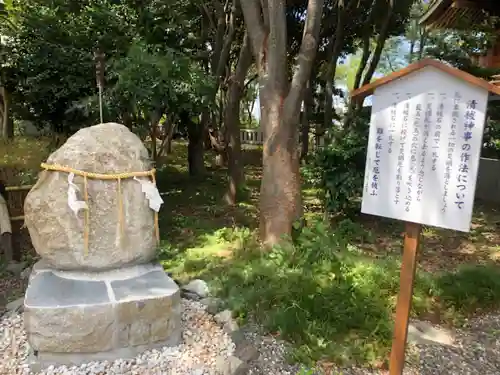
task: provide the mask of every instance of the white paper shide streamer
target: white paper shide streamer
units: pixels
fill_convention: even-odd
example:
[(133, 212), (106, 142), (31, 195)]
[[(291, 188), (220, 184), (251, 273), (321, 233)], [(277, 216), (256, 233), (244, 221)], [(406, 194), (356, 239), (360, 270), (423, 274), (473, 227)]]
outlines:
[(148, 199), (149, 203), (149, 207), (156, 212), (159, 212), (161, 205), (164, 203), (155, 184), (148, 180), (141, 180), (134, 176), (134, 180), (138, 181), (141, 185), (142, 192), (146, 195), (146, 199)]
[(73, 182), (74, 177), (74, 173), (70, 173), (68, 176), (68, 205), (74, 213), (76, 217), (81, 209), (88, 209), (87, 203), (84, 201), (78, 200), (77, 196), (77, 192), (81, 191), (80, 190), (79, 187), (75, 184)]

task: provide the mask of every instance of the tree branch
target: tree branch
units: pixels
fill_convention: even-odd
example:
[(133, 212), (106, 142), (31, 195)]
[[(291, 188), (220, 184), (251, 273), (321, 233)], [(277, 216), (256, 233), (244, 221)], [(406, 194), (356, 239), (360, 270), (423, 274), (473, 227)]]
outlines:
[(216, 25), (208, 8), (204, 1), (203, 3), (202, 1), (201, 7), (202, 9), (205, 13), (208, 19), (211, 26), (215, 31), (216, 29)]
[(215, 8), (215, 15), (217, 20), (217, 24), (216, 29), (213, 48), (213, 52), (211, 66), (212, 73), (219, 79), (219, 75), (217, 75), (219, 68), (219, 64), (221, 59), (221, 55), (226, 43), (224, 37), (226, 30), (226, 19), (224, 11), (224, 7), (222, 3), (216, 0), (212, 2)]
[(262, 11), (262, 13), (264, 25), (265, 30), (269, 30), (269, 13), (268, 0), (260, 0)]
[(258, 78), (258, 74), (253, 75), (245, 84), (244, 89), (245, 90), (247, 90), (248, 86), (254, 81)]
[(392, 18), (393, 14), (393, 6), (392, 1), (388, 1), (387, 15), (382, 26), (376, 42), (376, 47), (374, 51), (373, 56), (365, 76), (363, 80), (363, 85), (369, 84), (371, 80), (378, 64), (388, 35), (390, 22)]
[(224, 44), (220, 53), (215, 73), (217, 78), (218, 82), (222, 82), (222, 77), (229, 58), (232, 43), (234, 39), (235, 33), (235, 27), (234, 25), (236, 16), (237, 8), (236, 4), (233, 4), (227, 28), (227, 33), (224, 39)]
[(273, 83), (279, 91), (284, 98), (287, 93), (288, 80), (283, 72), (287, 72), (287, 33), (286, 10), (286, 6), (282, 0), (268, 0), (269, 33), (267, 55), (267, 62), (268, 72), (271, 77), (274, 77)]
[(287, 109), (297, 108), (302, 98), (302, 91), (306, 83), (309, 78), (314, 61), (318, 45), (319, 34), (321, 23), (321, 18), (324, 5), (324, 0), (309, 0), (308, 4), (307, 13), (301, 45), (298, 57), (298, 66), (293, 77), (289, 94), (286, 101), (287, 113), (292, 113)]
[(396, 71), (395, 70), (392, 64), (391, 60), (387, 51), (386, 50), (385, 54), (384, 54), (387, 61), (388, 65), (392, 72)]
[(258, 70), (260, 71), (260, 69), (264, 53), (264, 42), (266, 33), (261, 14), (261, 6), (259, 0), (240, 0), (240, 4), (251, 42), (253, 55), (257, 63)]
[(360, 86), (364, 71), (368, 62), (370, 55), (370, 35), (371, 37), (370, 29), (372, 25), (374, 17), (374, 12), (375, 14), (374, 8), (376, 5), (376, 0), (373, 0), (370, 12), (366, 21), (365, 26), (363, 32), (363, 41), (362, 56), (356, 73), (354, 82), (353, 89), (357, 89)]
[(244, 81), (248, 71), (252, 63), (250, 44), (249, 37), (248, 33), (244, 33), (243, 42), (240, 51), (236, 67), (234, 76), (232, 81), (236, 83), (241, 91), (254, 79), (258, 77), (257, 75), (253, 76), (245, 85)]

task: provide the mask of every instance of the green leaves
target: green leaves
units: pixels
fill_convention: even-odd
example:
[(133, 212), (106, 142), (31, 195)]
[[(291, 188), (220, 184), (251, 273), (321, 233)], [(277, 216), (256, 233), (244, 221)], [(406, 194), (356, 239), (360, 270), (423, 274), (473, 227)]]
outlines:
[(95, 83), (95, 71), (92, 54), (104, 34), (106, 53), (113, 54), (124, 53), (123, 47), (130, 43), (131, 37), (127, 29), (125, 16), (121, 9), (105, 1), (101, 1), (91, 4), (84, 2), (77, 4), (60, 0), (54, 0), (41, 3), (35, 0), (28, 0), (18, 4), (11, 14), (16, 20), (16, 29), (8, 33), (9, 41), (6, 46), (8, 60), (11, 70), (7, 82), (13, 92), (14, 113), (17, 118), (34, 121), (37, 126), (50, 125), (53, 130), (67, 132), (91, 122), (82, 111), (68, 111), (74, 102), (90, 96), (97, 90)]
[(140, 40), (135, 40), (126, 56), (114, 59), (111, 63), (109, 77), (112, 84), (108, 91), (107, 97), (112, 107), (118, 108), (118, 103), (125, 104), (127, 108), (135, 112), (136, 118), (140, 118), (142, 123), (146, 125), (152, 112), (159, 111), (166, 111), (167, 113), (183, 111), (194, 112), (199, 111), (203, 106), (207, 105), (206, 98), (213, 86), (213, 82), (205, 76), (197, 64), (183, 54), (168, 48), (164, 51), (157, 51)]
[(104, 103), (105, 120), (125, 122), (139, 130), (143, 129), (153, 117), (162, 116), (160, 112), (199, 111), (201, 107), (210, 105), (208, 98), (213, 89), (213, 80), (204, 73), (199, 63), (190, 54), (197, 45), (198, 40), (189, 37), (189, 31), (196, 26), (199, 20), (190, 1), (149, 0), (145, 2), (106, 0), (53, 0), (41, 2), (37, 0), (13, 1), (8, 17), (16, 22), (16, 29), (7, 30), (1, 26), (0, 32), (10, 38), (8, 44), (2, 50), (2, 71), (13, 94), (14, 114), (19, 119), (30, 120), (41, 126), (50, 125), (54, 131), (71, 132), (80, 127), (93, 124), (98, 120), (98, 104), (93, 53), (99, 47), (106, 55)]
[(339, 213), (350, 214), (358, 211), (360, 206), (359, 199), (362, 191), (364, 174), (364, 167), (366, 156), (366, 149), (369, 120), (360, 116), (356, 120), (351, 131), (346, 136), (341, 138), (319, 150), (315, 155), (311, 164), (304, 169), (304, 173), (307, 180), (312, 184), (320, 189), (323, 202), (326, 210), (331, 213)]

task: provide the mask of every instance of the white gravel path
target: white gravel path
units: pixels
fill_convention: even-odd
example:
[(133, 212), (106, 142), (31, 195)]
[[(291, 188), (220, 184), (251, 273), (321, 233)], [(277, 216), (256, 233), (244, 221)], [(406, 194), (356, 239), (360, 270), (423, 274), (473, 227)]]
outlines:
[[(182, 300), (183, 314), (183, 344), (176, 347), (166, 348), (162, 350), (153, 350), (146, 352), (132, 360), (120, 360), (112, 362), (93, 362), (77, 367), (70, 368), (63, 366), (57, 368), (51, 367), (39, 373), (41, 375), (95, 375), (113, 374), (120, 375), (161, 374), (182, 375), (186, 374), (195, 375), (216, 374), (217, 359), (229, 357), (234, 350), (234, 345), (229, 337), (213, 320), (205, 311), (205, 307), (196, 302)], [(11, 313), (4, 316), (0, 322), (0, 375), (8, 375), (21, 374), (25, 375), (32, 374), (25, 363), (28, 352), (28, 348), (23, 327), (23, 318), (21, 314), (15, 314)]]
[[(24, 331), (22, 313), (7, 313), (0, 318), (0, 375), (143, 375), (222, 375), (218, 371), (217, 361), (233, 354), (235, 348), (230, 338), (206, 311), (204, 306), (198, 302), (182, 300), (183, 310), (183, 344), (176, 347), (146, 352), (132, 360), (119, 360), (112, 363), (107, 362), (91, 363), (77, 367), (66, 367), (50, 368), (38, 373), (31, 372), (25, 363), (28, 352), (28, 348)], [(455, 340), (452, 346), (444, 345), (420, 345), (412, 347), (408, 356), (409, 362), (404, 375), (464, 375), (469, 374), (500, 375), (500, 314), (492, 314), (471, 320), (467, 326), (454, 332)], [(289, 364), (286, 359), (287, 345), (271, 337), (259, 335), (257, 329), (247, 328), (244, 334), (260, 353), (259, 358), (252, 362), (248, 375), (295, 375), (299, 373), (300, 366)], [(334, 369), (326, 374), (359, 375), (386, 375), (387, 371), (352, 368)], [(319, 370), (315, 374), (323, 374)]]

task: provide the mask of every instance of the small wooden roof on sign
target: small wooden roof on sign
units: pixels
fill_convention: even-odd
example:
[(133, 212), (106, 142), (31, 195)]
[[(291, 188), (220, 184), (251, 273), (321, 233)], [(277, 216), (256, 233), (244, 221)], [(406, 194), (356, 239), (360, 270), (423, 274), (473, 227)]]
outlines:
[(411, 64), (402, 69), (363, 86), (351, 92), (351, 100), (361, 100), (370, 95), (379, 87), (388, 84), (397, 79), (402, 78), (426, 67), (431, 66), (470, 84), (477, 86), (497, 95), (500, 95), (500, 87), (492, 84), (485, 80), (474, 76), (468, 73), (445, 64), (437, 60), (431, 59), (424, 59)]
[(490, 20), (492, 16), (496, 16), (500, 15), (500, 1), (496, 0), (433, 0), (430, 4), (425, 12), (420, 19), (419, 23), (433, 29), (457, 29), (466, 30), (473, 29), (477, 31), (481, 28), (483, 22)]

